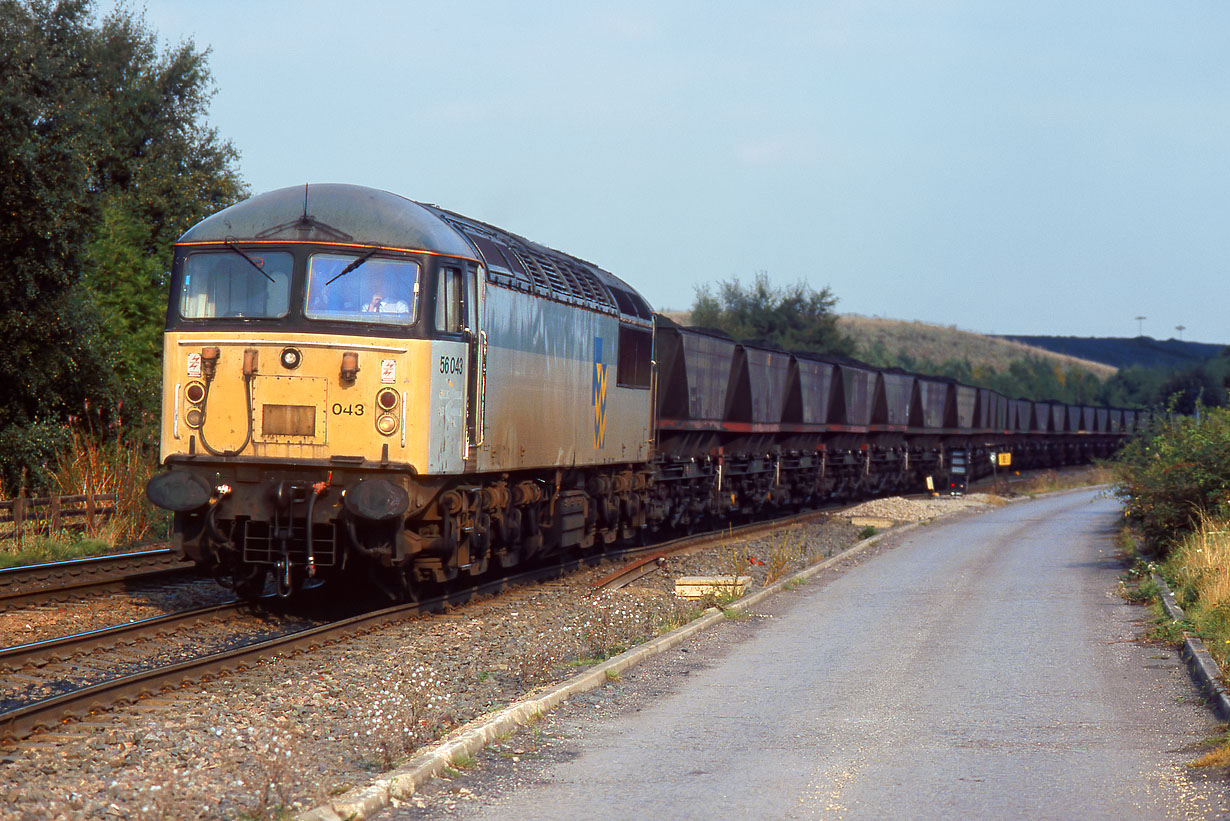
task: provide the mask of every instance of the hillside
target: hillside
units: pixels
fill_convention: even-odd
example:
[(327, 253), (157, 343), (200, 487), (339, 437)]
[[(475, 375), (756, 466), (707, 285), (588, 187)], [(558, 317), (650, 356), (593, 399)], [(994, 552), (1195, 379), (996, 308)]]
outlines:
[[(934, 372), (938, 370), (927, 366), (953, 361), (968, 363), (971, 374), (1005, 374), (1024, 360), (1031, 359), (1049, 363), (1061, 370), (1077, 369), (1101, 380), (1110, 378), (1117, 370), (1114, 366), (1071, 356), (1012, 340), (921, 322), (846, 314), (839, 317), (839, 327), (842, 333), (854, 340), (857, 347), (854, 357), (878, 365), (898, 364), (904, 357), (913, 360), (919, 370)], [(679, 324), (688, 325), (690, 316), (688, 312), (665, 312), (668, 317)]]
[(1134, 366), (1180, 370), (1202, 363), (1219, 355), (1226, 346), (1214, 344), (1191, 342), (1173, 339), (1158, 340), (1145, 336), (1130, 338), (1091, 338), (1048, 336), (1025, 336), (1013, 335), (1000, 338), (1019, 342), (1057, 353), (1072, 356), (1121, 368)]
[(974, 371), (987, 370), (998, 373), (1008, 370), (1013, 362), (1030, 357), (1050, 361), (1064, 369), (1074, 367), (1087, 372), (1101, 380), (1107, 379), (1117, 371), (1115, 366), (1046, 349), (1010, 339), (960, 330), (953, 326), (938, 326), (917, 321), (897, 320), (848, 314), (840, 316), (839, 327), (843, 333), (855, 340), (858, 347), (857, 358), (873, 361), (885, 355), (895, 356), (903, 351), (915, 360), (939, 363), (952, 360), (967, 361)]

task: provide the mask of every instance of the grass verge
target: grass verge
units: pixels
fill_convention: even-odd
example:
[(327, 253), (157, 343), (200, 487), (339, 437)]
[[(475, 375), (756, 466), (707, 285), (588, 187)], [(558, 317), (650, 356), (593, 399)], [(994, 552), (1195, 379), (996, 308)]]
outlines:
[[(1129, 601), (1147, 603), (1154, 611), (1151, 638), (1173, 644), (1181, 644), (1185, 632), (1199, 636), (1207, 649), (1224, 673), (1230, 660), (1230, 523), (1202, 515), (1196, 529), (1171, 548), (1165, 559), (1159, 562), (1151, 561), (1137, 536), (1125, 526), (1118, 541), (1132, 561), (1132, 567), (1123, 577), (1124, 592)], [(1210, 739), (1212, 749), (1190, 764), (1194, 767), (1219, 768), (1230, 773), (1230, 733)], [(1155, 572), (1166, 581), (1185, 615), (1183, 622), (1172, 621), (1160, 605), (1160, 590), (1152, 578)]]

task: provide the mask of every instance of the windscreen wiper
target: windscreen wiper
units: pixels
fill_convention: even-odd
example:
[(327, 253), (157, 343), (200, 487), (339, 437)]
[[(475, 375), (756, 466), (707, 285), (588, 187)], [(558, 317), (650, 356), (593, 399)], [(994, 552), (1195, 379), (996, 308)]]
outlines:
[(374, 249), (363, 256), (355, 260), (326, 282), (324, 286), (327, 286), (339, 278), (347, 274), (356, 269), (364, 263), (377, 252)]
[(271, 276), (246, 253), (233, 243), (228, 241), (224, 244), (229, 248), (241, 256), (272, 283), (276, 281)]

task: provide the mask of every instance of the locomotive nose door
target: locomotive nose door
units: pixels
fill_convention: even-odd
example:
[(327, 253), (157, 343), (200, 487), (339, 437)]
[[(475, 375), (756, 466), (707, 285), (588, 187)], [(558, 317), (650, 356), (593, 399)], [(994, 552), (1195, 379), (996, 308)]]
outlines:
[(476, 449), (483, 443), (483, 413), (484, 399), (486, 332), (481, 328), (484, 278), (479, 267), (472, 264), (467, 266), (465, 277), (465, 303), (466, 329), (469, 346), (469, 364), (466, 386), (467, 396), (466, 429), (468, 447), (467, 458), (473, 461), (476, 457)]
[(468, 435), (468, 384), (470, 380), (472, 336), (468, 326), (465, 278), (460, 266), (447, 265), (440, 267), (436, 294), (435, 339), (433, 343), (430, 395), (434, 409), (432, 429), (429, 439), (429, 468), (435, 472), (456, 473), (464, 471), (469, 450)]

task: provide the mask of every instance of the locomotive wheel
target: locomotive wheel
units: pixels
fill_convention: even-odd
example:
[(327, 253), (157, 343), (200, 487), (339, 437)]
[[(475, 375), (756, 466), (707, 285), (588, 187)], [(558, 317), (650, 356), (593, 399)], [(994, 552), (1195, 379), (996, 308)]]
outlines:
[(238, 597), (250, 601), (254, 601), (262, 596), (266, 583), (268, 572), (267, 568), (260, 566), (252, 566), (250, 575), (246, 576), (233, 575), (233, 589)]
[(403, 600), (408, 603), (416, 603), (422, 600), (424, 596), (424, 585), (420, 580), (416, 578), (416, 573), (412, 565), (405, 567), (402, 576), (402, 580)]

